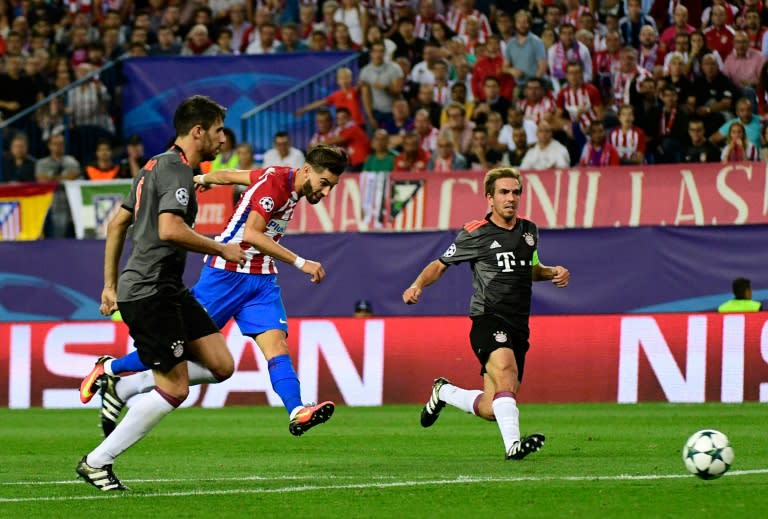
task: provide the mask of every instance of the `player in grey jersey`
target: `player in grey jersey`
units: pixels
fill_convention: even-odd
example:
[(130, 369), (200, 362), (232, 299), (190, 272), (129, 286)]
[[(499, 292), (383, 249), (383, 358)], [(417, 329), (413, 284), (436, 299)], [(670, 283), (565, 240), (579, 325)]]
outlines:
[(522, 179), (518, 170), (504, 167), (491, 170), (485, 176), (485, 195), (491, 210), (485, 219), (468, 223), (442, 256), (428, 264), (402, 296), (405, 304), (417, 304), (424, 288), (438, 280), (449, 266), (467, 261), (472, 267), (474, 292), (470, 307), (471, 328), (470, 341), (474, 352), (481, 365), (484, 386), (483, 390), (469, 390), (457, 387), (442, 377), (435, 380), (430, 398), (421, 413), (421, 425), (426, 428), (434, 424), (446, 403), (485, 419), (497, 421), (504, 444), (506, 459), (521, 459), (542, 447), (545, 439), (540, 433), (521, 437), (516, 396), (522, 380), (526, 353), (528, 348), (531, 289), (533, 281), (550, 280), (558, 287), (567, 287), (570, 274), (563, 266), (548, 267), (541, 264), (538, 257), (538, 230), (534, 223), (517, 216), (522, 192)]
[[(193, 175), (200, 162), (214, 159), (224, 139), (223, 124), (225, 109), (207, 97), (193, 96), (182, 102), (174, 113), (175, 141), (172, 148), (148, 161), (134, 180), (129, 197), (109, 224), (105, 248), (104, 285), (100, 311), (107, 316), (119, 308), (143, 363), (152, 367), (156, 389), (145, 395), (131, 408), (112, 434), (78, 463), (76, 471), (86, 482), (104, 491), (127, 490), (111, 470), (115, 458), (146, 435), (163, 417), (179, 406), (188, 395), (190, 380), (220, 381), (230, 377), (234, 369), (234, 361), (217, 326), (183, 284), (182, 277), (188, 250), (219, 256), (241, 265), (245, 262), (245, 253), (237, 243), (223, 244), (196, 233), (192, 228), (197, 212)], [(130, 223), (134, 225), (132, 253), (118, 282), (118, 263)]]

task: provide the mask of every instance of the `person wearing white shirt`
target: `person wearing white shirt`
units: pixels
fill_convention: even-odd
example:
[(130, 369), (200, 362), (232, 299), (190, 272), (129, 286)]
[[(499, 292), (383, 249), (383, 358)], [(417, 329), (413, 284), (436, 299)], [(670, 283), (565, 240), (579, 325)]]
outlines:
[(302, 167), (305, 161), (304, 154), (296, 148), (291, 146), (290, 136), (287, 132), (282, 131), (275, 134), (273, 142), (274, 147), (266, 151), (263, 158), (263, 164), (265, 167), (274, 166), (284, 166), (298, 169)]
[(570, 156), (566, 147), (552, 137), (552, 128), (548, 122), (542, 121), (537, 127), (538, 144), (529, 149), (522, 161), (519, 169), (541, 170), (555, 168), (566, 168), (570, 166)]
[(505, 144), (510, 151), (514, 151), (516, 148), (513, 137), (513, 129), (522, 126), (526, 133), (528, 146), (532, 145), (537, 142), (537, 127), (535, 122), (530, 119), (525, 119), (522, 111), (519, 107), (513, 106), (507, 110), (507, 124), (503, 126), (499, 134), (498, 142)]

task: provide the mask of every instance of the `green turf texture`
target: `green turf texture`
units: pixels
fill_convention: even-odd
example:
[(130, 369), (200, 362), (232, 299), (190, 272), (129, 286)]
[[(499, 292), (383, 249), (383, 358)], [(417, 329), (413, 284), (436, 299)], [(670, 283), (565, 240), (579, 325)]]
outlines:
[[(287, 432), (287, 414), (280, 408), (240, 407), (210, 410), (196, 408), (178, 410), (164, 420), (148, 437), (121, 456), (114, 471), (133, 490), (128, 494), (104, 493), (76, 479), (74, 469), (79, 458), (101, 441), (95, 410), (0, 410), (0, 517), (108, 518), (267, 517), (351, 518), (382, 517), (530, 518), (589, 517), (612, 518), (763, 517), (768, 499), (768, 410), (763, 403), (686, 405), (658, 404), (521, 405), (522, 432), (542, 432), (548, 436), (543, 450), (521, 461), (505, 461), (497, 426), (447, 407), (434, 427), (425, 430), (419, 426), (419, 406), (388, 406), (376, 408), (339, 407), (331, 420), (297, 439)], [(686, 473), (680, 455), (687, 436), (702, 428), (716, 428), (729, 436), (737, 457), (729, 475), (714, 481), (702, 481)]]

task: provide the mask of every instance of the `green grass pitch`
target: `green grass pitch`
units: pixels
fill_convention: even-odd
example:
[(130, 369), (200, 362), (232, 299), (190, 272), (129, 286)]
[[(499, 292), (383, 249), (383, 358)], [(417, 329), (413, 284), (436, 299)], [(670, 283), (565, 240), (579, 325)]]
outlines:
[[(26, 518), (247, 517), (308, 517), (313, 518), (420, 517), (615, 518), (760, 517), (768, 500), (768, 413), (764, 403), (691, 405), (647, 404), (521, 405), (522, 432), (542, 432), (548, 436), (543, 450), (521, 461), (505, 461), (497, 426), (447, 407), (434, 427), (424, 430), (418, 424), (419, 406), (387, 406), (376, 408), (339, 407), (331, 421), (296, 439), (287, 432), (287, 415), (281, 408), (237, 407), (213, 410), (184, 408), (167, 417), (148, 437), (123, 455), (115, 466), (115, 472), (133, 491), (125, 494), (104, 493), (76, 479), (74, 468), (80, 457), (101, 441), (95, 410), (0, 410), (0, 517)], [(681, 460), (681, 448), (690, 434), (702, 428), (714, 428), (728, 434), (737, 456), (729, 474), (717, 480), (705, 482), (687, 474)]]

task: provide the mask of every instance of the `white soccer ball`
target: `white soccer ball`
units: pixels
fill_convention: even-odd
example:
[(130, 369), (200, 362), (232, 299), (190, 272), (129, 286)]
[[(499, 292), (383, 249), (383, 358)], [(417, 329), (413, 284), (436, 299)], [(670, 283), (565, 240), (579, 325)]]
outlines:
[(688, 471), (700, 478), (707, 480), (719, 478), (728, 471), (734, 459), (734, 452), (726, 435), (718, 431), (710, 429), (706, 429), (694, 433), (687, 441), (683, 449), (682, 455), (685, 466)]

